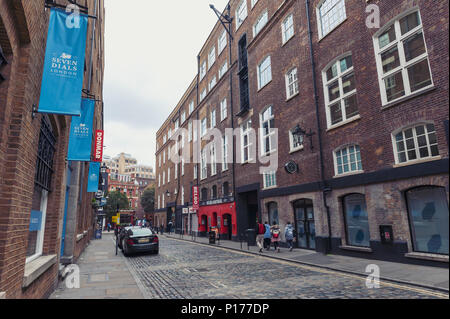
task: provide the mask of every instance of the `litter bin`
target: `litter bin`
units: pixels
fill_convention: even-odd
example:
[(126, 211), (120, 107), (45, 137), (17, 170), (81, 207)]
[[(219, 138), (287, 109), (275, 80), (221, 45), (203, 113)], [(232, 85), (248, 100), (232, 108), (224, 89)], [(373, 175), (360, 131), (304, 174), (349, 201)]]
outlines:
[(246, 232), (247, 242), (248, 242), (248, 246), (256, 246), (256, 230), (254, 229), (248, 229), (244, 232)]
[(102, 233), (101, 229), (97, 229), (95, 233), (95, 239), (102, 239)]
[(215, 231), (210, 231), (209, 234), (209, 244), (215, 244), (216, 240), (216, 235)]

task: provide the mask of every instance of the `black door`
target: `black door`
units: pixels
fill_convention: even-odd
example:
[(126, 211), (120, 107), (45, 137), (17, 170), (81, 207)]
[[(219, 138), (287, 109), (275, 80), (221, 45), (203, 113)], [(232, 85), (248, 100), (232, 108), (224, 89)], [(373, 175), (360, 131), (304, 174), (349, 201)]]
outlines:
[(294, 203), (295, 226), (297, 233), (297, 247), (301, 248), (310, 249), (315, 249), (316, 247), (315, 234), (316, 236), (313, 204), (312, 200), (299, 200)]

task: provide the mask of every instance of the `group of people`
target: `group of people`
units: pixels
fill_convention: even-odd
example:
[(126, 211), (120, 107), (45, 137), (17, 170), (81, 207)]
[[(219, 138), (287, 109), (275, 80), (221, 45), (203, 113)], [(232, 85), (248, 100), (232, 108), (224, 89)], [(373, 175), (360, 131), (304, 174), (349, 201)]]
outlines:
[[(281, 232), (281, 228), (275, 221), (271, 227), (267, 221), (263, 224), (260, 220), (257, 225), (257, 244), (260, 249), (259, 252), (262, 253), (265, 248), (269, 252), (272, 244), (275, 251), (280, 252)], [(292, 224), (289, 221), (286, 226), (284, 231), (286, 242), (290, 251), (294, 250), (293, 249), (293, 244), (295, 237), (295, 230)]]

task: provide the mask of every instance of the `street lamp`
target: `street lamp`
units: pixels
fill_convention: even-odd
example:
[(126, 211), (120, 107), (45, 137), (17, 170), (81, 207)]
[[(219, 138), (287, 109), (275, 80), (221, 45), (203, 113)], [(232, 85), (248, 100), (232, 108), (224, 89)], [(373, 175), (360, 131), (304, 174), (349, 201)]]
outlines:
[(310, 138), (310, 146), (312, 151), (313, 149), (313, 142), (312, 137), (317, 133), (312, 132), (312, 130), (311, 128), (309, 133), (306, 132), (306, 130), (302, 129), (300, 125), (298, 124), (292, 131), (292, 135), (295, 136), (300, 137), (303, 139), (305, 136)]
[(165, 194), (167, 195), (165, 196), (170, 198), (171, 194), (168, 189)]

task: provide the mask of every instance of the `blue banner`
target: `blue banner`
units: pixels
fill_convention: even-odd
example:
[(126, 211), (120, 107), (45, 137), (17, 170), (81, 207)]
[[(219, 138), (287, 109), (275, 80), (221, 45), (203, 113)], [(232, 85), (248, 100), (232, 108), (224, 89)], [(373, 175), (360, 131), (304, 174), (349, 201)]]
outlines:
[(58, 9), (52, 8), (50, 15), (45, 58), (39, 106), (38, 112), (43, 113), (49, 113), (65, 115), (80, 116), (81, 97), (83, 84), (87, 29), (88, 23), (88, 16), (80, 14), (76, 19), (80, 22), (73, 23), (74, 18), (72, 13), (67, 13)]
[(98, 191), (99, 183), (100, 166), (101, 162), (90, 162), (89, 173), (88, 184), (88, 188), (87, 192), (90, 193), (95, 193)]
[(70, 133), (68, 152), (68, 161), (85, 161), (87, 162), (91, 160), (91, 156), (93, 133), (93, 122), (95, 107), (95, 101), (88, 99), (83, 99), (81, 105), (81, 117), (72, 117)]

